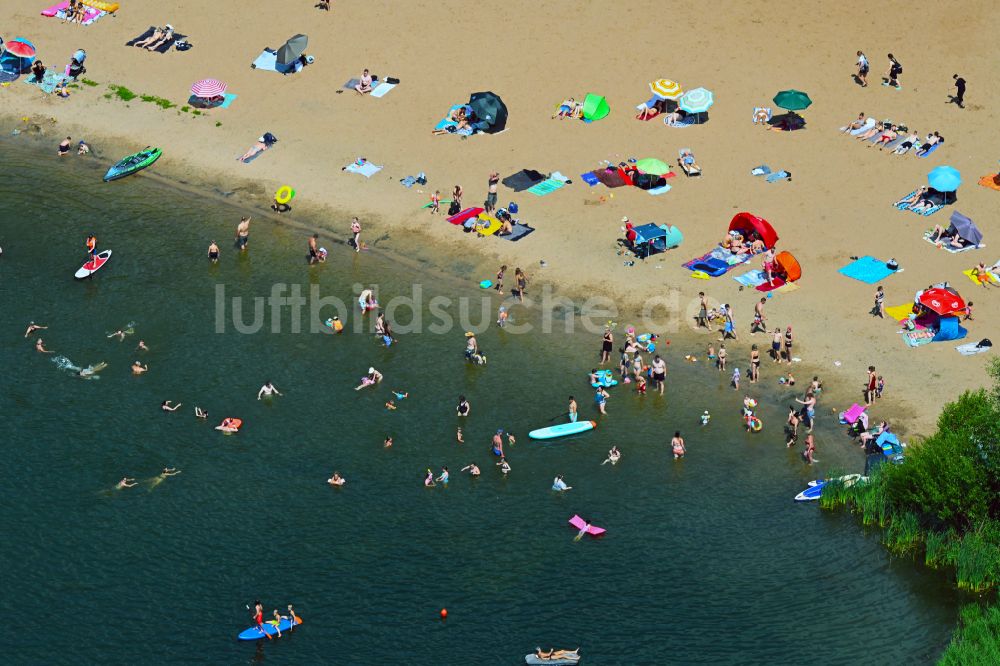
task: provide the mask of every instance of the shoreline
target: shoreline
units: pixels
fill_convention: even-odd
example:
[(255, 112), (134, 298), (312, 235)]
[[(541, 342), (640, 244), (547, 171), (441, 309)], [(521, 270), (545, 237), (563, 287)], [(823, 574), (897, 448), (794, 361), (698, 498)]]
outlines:
[[(322, 232), (339, 245), (346, 245), (348, 236), (323, 219), (349, 219), (355, 211), (340, 211), (327, 204), (296, 205), (292, 213), (278, 214), (270, 209), (271, 197), (265, 187), (249, 179), (233, 182), (209, 171), (200, 171), (201, 182), (194, 185), (184, 162), (164, 164), (162, 159), (152, 168), (138, 175), (183, 196), (205, 198), (245, 211), (259, 224), (265, 221), (303, 232)], [(490, 275), (489, 254), (476, 248), (475, 256), (454, 254), (451, 247), (434, 252), (430, 235), (398, 230), (401, 220), (395, 223), (384, 216), (374, 218), (387, 223), (388, 230), (370, 243), (369, 247), (433, 280), (445, 279), (462, 292), (455, 297), (482, 295), (483, 290), (478, 287), (475, 266), (481, 267), (480, 275)], [(861, 402), (860, 389), (853, 399), (845, 387), (850, 380), (836, 368), (821, 367), (805, 360), (792, 366), (781, 364), (782, 374), (789, 368), (793, 370), (799, 385), (804, 386), (815, 375), (824, 381), (824, 404), (817, 416), (827, 418), (846, 408), (853, 402)], [(679, 343), (671, 347), (684, 349), (664, 358), (671, 364), (682, 363), (684, 354), (698, 355), (700, 360), (708, 343), (718, 347), (718, 331), (685, 327), (682, 319), (671, 333), (658, 333), (669, 341), (676, 339)], [(104, 167), (136, 147), (136, 143), (122, 136), (87, 132), (88, 137), (97, 137), (97, 151), (85, 158), (85, 168), (93, 170), (98, 179)], [(916, 405), (898, 397), (884, 397), (876, 403), (880, 417), (890, 421), (899, 435), (909, 438), (923, 433), (909, 425), (919, 412)], [(0, 142), (17, 141), (33, 143), (31, 148), (43, 154), (51, 140), (57, 143), (61, 132), (46, 131), (44, 125), (39, 132), (22, 132), (17, 136), (10, 136), (10, 124), (25, 124), (20, 116), (0, 113)], [(554, 300), (569, 298), (574, 304), (573, 317), (583, 314), (577, 304), (586, 298), (587, 288), (570, 289), (556, 280), (531, 282), (533, 289), (551, 288)], [(614, 320), (626, 320), (642, 315), (642, 304), (616, 300)], [(731, 366), (743, 365), (742, 346), (749, 348), (748, 333), (741, 331), (740, 347), (730, 347)], [(768, 335), (762, 334), (754, 339), (766, 357)], [(393, 247), (399, 239), (414, 253), (406, 254)], [(494, 305), (502, 303), (492, 290), (487, 290)], [(769, 372), (764, 369), (759, 386), (766, 386)], [(537, 303), (528, 303), (535, 317), (541, 310)], [(596, 351), (600, 333), (582, 331), (593, 337)], [(688, 307), (681, 312), (691, 311), (692, 296), (688, 295)], [(65, 160), (81, 159), (72, 152)], [(68, 132), (73, 135), (79, 127), (69, 126)], [(839, 401), (835, 407), (830, 407), (831, 400)], [(933, 420), (927, 422), (927, 428), (933, 428)], [(677, 289), (678, 298), (685, 298)], [(769, 362), (763, 368), (773, 367)]]

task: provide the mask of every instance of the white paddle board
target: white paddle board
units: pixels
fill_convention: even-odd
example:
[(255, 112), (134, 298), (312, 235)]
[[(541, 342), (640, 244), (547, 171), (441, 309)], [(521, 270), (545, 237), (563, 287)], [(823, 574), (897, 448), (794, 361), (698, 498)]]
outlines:
[(75, 274), (75, 279), (81, 279), (89, 277), (106, 264), (112, 254), (112, 250), (104, 250), (95, 256), (92, 260), (85, 263)]

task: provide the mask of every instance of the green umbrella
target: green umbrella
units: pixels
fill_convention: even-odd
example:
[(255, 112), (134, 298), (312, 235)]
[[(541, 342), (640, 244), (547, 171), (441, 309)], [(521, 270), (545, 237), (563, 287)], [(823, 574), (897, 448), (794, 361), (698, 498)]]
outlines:
[(780, 108), (791, 111), (797, 111), (806, 109), (813, 103), (806, 92), (794, 90), (786, 90), (780, 92), (773, 98), (773, 102)]
[(664, 175), (670, 171), (670, 167), (661, 160), (654, 158), (644, 158), (636, 162), (636, 167), (642, 172), (660, 176)]

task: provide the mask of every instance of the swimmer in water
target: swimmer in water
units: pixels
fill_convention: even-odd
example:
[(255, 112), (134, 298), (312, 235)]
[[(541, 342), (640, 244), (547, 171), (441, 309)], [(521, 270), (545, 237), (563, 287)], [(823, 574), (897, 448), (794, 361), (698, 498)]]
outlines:
[(210, 244), (208, 248), (207, 255), (209, 259), (213, 264), (218, 263), (220, 250), (218, 246), (214, 240)]
[(118, 338), (120, 342), (124, 341), (126, 334), (121, 328), (112, 333), (107, 336), (108, 339), (114, 338)]
[(368, 368), (368, 374), (363, 378), (361, 383), (353, 390), (357, 390), (380, 383), (384, 376), (373, 367)]
[(80, 377), (86, 379), (98, 379), (97, 373), (106, 368), (108, 364), (102, 361), (95, 365), (80, 369), (77, 374)]
[(671, 441), (672, 450), (675, 461), (683, 458), (686, 453), (686, 449), (682, 438), (679, 431), (675, 431), (674, 436)]
[(552, 488), (553, 490), (561, 492), (570, 490), (572, 487), (567, 485), (564, 480), (562, 475), (557, 475), (553, 481)]
[(45, 348), (43, 339), (39, 337), (36, 341), (35, 348), (37, 352), (44, 353), (54, 353), (53, 351)]
[(408, 392), (404, 393), (399, 392), (394, 390), (392, 390), (392, 392), (396, 399), (401, 400), (406, 399), (408, 396)]
[(460, 395), (458, 401), (456, 409), (457, 415), (461, 417), (467, 417), (472, 409), (470, 404), (464, 395)]
[(207, 419), (208, 413), (200, 408), (199, 406), (195, 406), (194, 410), (196, 418)]
[(259, 389), (257, 399), (260, 400), (264, 397), (270, 398), (274, 395), (280, 396), (282, 395), (269, 379), (267, 380), (263, 386)]
[(137, 351), (148, 351), (148, 348), (143, 340), (140, 340), (136, 348)]
[(38, 330), (45, 330), (49, 327), (35, 324), (35, 322), (31, 321), (25, 332), (24, 337), (27, 338), (31, 335)]
[(478, 477), (481, 473), (479, 467), (475, 463), (471, 463), (464, 467), (463, 467), (461, 471), (468, 471), (472, 477)]
[(498, 456), (502, 459), (504, 457), (503, 444), (502, 437), (503, 429), (497, 430), (492, 439), (492, 450), (494, 455)]
[(458, 427), (456, 433), (456, 439), (459, 444), (463, 444), (464, 443), (464, 439), (461, 427)]
[(501, 460), (495, 465), (500, 467), (500, 471), (506, 476), (511, 470), (511, 467), (505, 458), (501, 457)]
[(143, 366), (139, 361), (135, 361), (131, 366), (131, 370), (134, 375), (139, 375), (148, 371), (148, 366)]
[(579, 530), (578, 534), (574, 537), (574, 541), (580, 541), (585, 534), (587, 533), (591, 526), (590, 521), (584, 521), (583, 527)]
[(738, 391), (739, 389), (740, 381), (741, 377), (740, 370), (737, 366), (736, 368), (734, 368), (731, 380), (731, 383), (734, 389)]
[(507, 442), (509, 446), (512, 446), (516, 444), (516, 440), (512, 433), (507, 432)]
[(335, 486), (343, 486), (347, 481), (340, 475), (338, 471), (334, 471), (332, 477), (327, 480), (328, 484)]
[(437, 477), (436, 481), (445, 485), (448, 483), (450, 477), (448, 468), (444, 465), (442, 468), (441, 474)]
[(393, 444), (393, 440), (391, 436), (386, 436), (384, 440), (384, 445), (383, 443), (384, 448), (391, 448)]
[(601, 463), (603, 465), (609, 462), (613, 465), (617, 464), (621, 457), (621, 451), (614, 444), (608, 453), (606, 460)]
[(122, 489), (129, 488), (133, 487), (137, 485), (136, 480), (133, 478), (126, 477), (120, 480), (116, 486), (117, 489)]
[(174, 468), (164, 468), (159, 477), (164, 478), (176, 475), (181, 473), (181, 471)]
[(424, 480), (424, 487), (432, 487), (436, 486), (434, 478), (433, 473), (428, 467), (427, 474)]
[(164, 400), (161, 404), (161, 409), (164, 411), (173, 412), (180, 408), (183, 404), (171, 405), (171, 400)]
[(710, 413), (706, 410), (705, 410), (701, 417), (701, 425), (704, 426), (708, 425), (709, 421), (710, 421), (711, 417)]
[(391, 410), (396, 410), (397, 408), (393, 400), (388, 400), (385, 404), (386, 409)]

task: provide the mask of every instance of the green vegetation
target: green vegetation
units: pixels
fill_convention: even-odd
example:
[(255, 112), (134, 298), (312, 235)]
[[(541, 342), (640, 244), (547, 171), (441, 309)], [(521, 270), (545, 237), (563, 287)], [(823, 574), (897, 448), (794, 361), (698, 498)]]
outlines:
[(85, 78), (83, 78), (79, 80), (84, 84), (91, 87), (95, 87), (99, 85), (98, 82)]
[(180, 109), (181, 112), (187, 113), (190, 111), (190, 107), (186, 105), (184, 107), (183, 105)]
[(202, 112), (200, 110), (196, 109), (192, 111), (192, 115), (197, 116), (203, 115), (202, 114)]
[[(976, 594), (990, 593), (1000, 587), (1000, 359), (994, 359), (988, 369), (994, 385), (990, 390), (967, 391), (943, 408), (936, 432), (925, 439), (911, 442), (903, 465), (882, 465), (872, 472), (868, 482), (847, 488), (832, 483), (825, 488), (819, 504), (827, 510), (843, 506), (860, 515), (863, 524), (883, 528), (883, 542), (894, 555), (922, 553), (927, 567), (952, 570), (957, 588)], [(985, 607), (975, 604), (963, 608), (961, 623), (940, 664), (1000, 664), (1000, 605)]]
[(217, 121), (215, 124), (215, 127), (220, 127), (222, 126), (222, 122), (221, 121)]
[(154, 103), (164, 109), (174, 108), (176, 104), (167, 99), (151, 95), (141, 95), (140, 99), (144, 102)]
[(971, 604), (962, 609), (958, 628), (954, 634), (948, 647), (938, 662), (939, 666), (990, 666), (1000, 663), (1000, 605), (984, 606), (977, 604)]
[(112, 92), (111, 95), (104, 96), (108, 98), (112, 96), (116, 96), (121, 100), (127, 102), (137, 97), (138, 95), (126, 87), (113, 84), (109, 84), (109, 88)]

